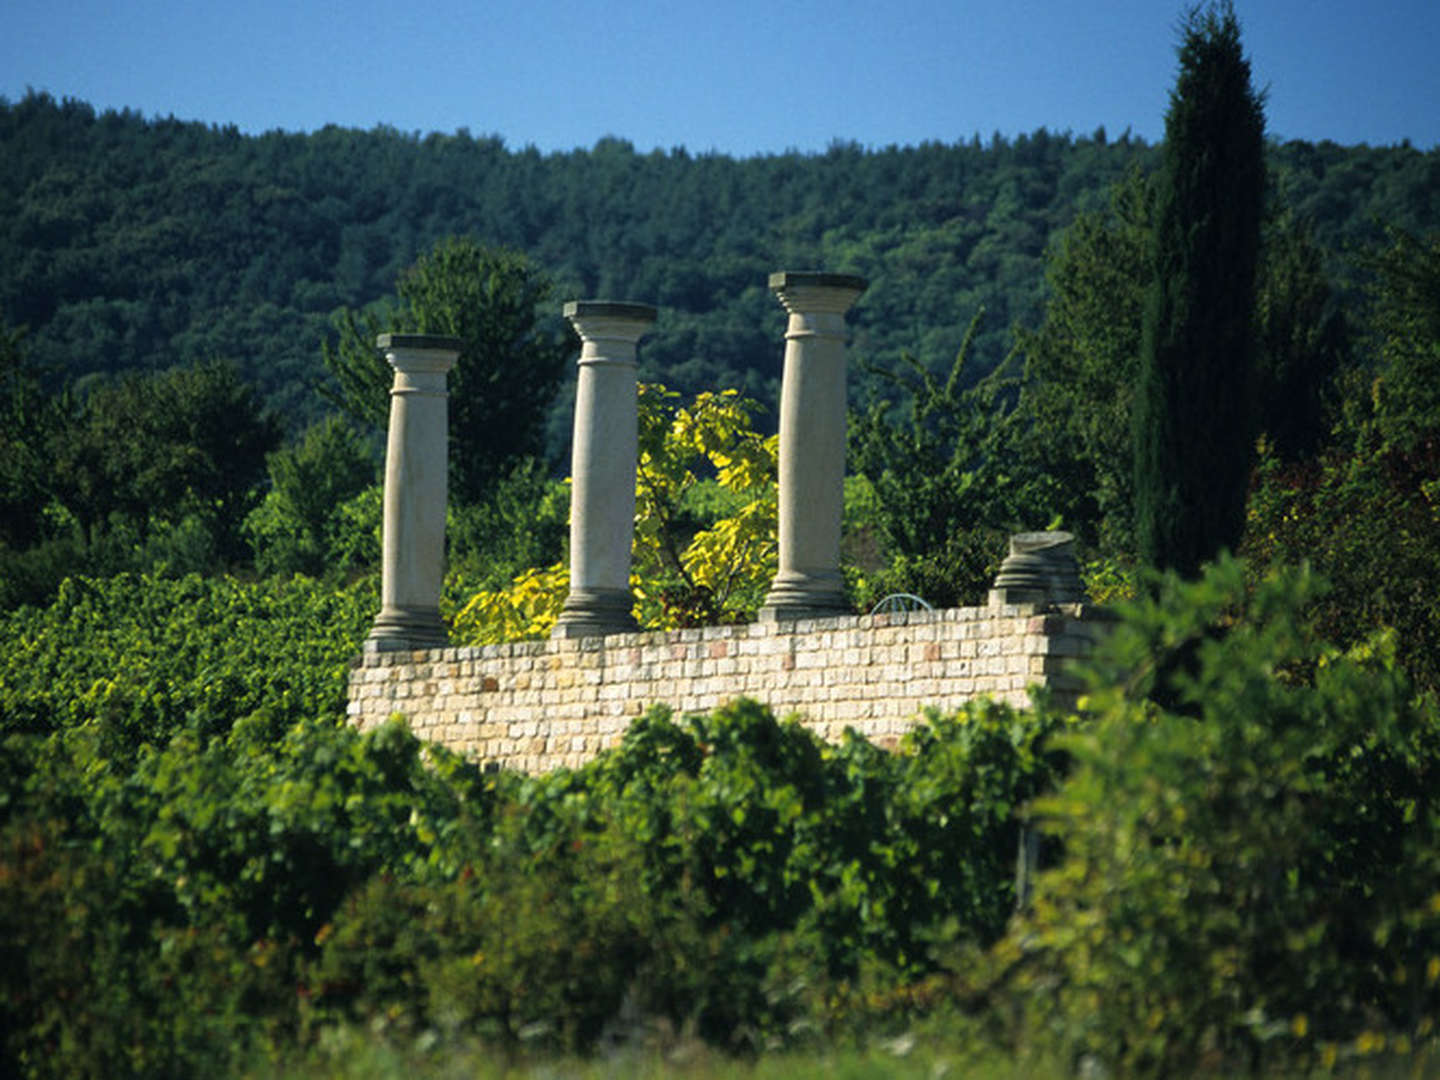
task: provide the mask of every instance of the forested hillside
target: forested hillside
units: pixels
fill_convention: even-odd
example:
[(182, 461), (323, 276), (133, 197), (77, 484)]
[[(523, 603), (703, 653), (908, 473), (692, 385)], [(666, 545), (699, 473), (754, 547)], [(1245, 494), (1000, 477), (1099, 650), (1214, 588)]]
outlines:
[[(294, 432), (319, 415), (320, 347), (337, 307), (361, 308), (394, 292), (398, 273), (446, 234), (521, 250), (556, 283), (553, 320), (563, 298), (625, 298), (658, 304), (662, 316), (643, 351), (645, 375), (687, 391), (733, 386), (773, 402), (783, 316), (764, 284), (773, 269), (815, 267), (864, 274), (872, 284), (852, 315), (859, 359), (888, 366), (906, 349), (935, 369), (948, 365), (973, 314), (984, 307), (971, 361), (976, 375), (994, 366), (1010, 346), (1012, 325), (1038, 325), (1044, 308), (1043, 257), (1055, 233), (1081, 211), (1105, 207), (1108, 187), (1133, 167), (1151, 169), (1155, 149), (1131, 138), (1049, 133), (871, 150), (838, 142), (824, 155), (791, 154), (743, 159), (677, 150), (640, 154), (624, 140), (605, 138), (588, 151), (551, 154), (508, 148), (496, 137), (328, 129), (309, 135), (242, 136), (236, 130), (95, 110), (83, 103), (33, 94), (0, 110), (0, 323), (29, 327), (23, 348), (29, 362), (80, 376), (232, 359)], [(1274, 203), (1310, 223), (1340, 285), (1348, 278), (1347, 249), (1382, 239), (1381, 223), (1421, 232), (1440, 226), (1440, 151), (1295, 143), (1269, 147)]]

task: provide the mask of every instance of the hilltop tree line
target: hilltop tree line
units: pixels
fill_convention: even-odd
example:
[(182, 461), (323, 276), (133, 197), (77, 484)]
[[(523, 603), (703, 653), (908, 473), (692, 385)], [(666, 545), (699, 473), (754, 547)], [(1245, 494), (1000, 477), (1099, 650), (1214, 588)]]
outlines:
[[(507, 148), (500, 138), (331, 128), (311, 134), (240, 135), (236, 130), (114, 112), (33, 92), (0, 110), (0, 321), (28, 328), (27, 355), (39, 367), (80, 376), (166, 368), (217, 359), (233, 361), (294, 432), (324, 411), (310, 388), (322, 377), (317, 359), (338, 308), (361, 309), (394, 294), (400, 272), (450, 234), (522, 252), (556, 285), (546, 321), (555, 324), (561, 300), (576, 298), (632, 299), (659, 305), (662, 316), (642, 353), (643, 375), (689, 393), (732, 386), (765, 401), (774, 400), (784, 318), (764, 284), (771, 270), (816, 267), (860, 273), (873, 283), (852, 315), (857, 355), (886, 366), (907, 352), (943, 369), (975, 311), (986, 310), (974, 343), (973, 377), (994, 368), (1009, 350), (1011, 326), (1038, 326), (1045, 307), (1043, 256), (1077, 213), (1105, 208), (1109, 186), (1133, 168), (1152, 171), (1157, 149), (1133, 137), (1048, 132), (879, 149), (838, 142), (823, 154), (740, 158), (675, 150), (643, 153), (616, 137), (566, 154)], [(1440, 223), (1440, 153), (1405, 147), (1358, 147), (1292, 142), (1267, 148), (1273, 201), (1310, 225), (1336, 283), (1353, 289), (1343, 259), (1350, 247), (1380, 241), (1384, 224), (1420, 232)], [(563, 446), (565, 427), (552, 429), (551, 453)]]

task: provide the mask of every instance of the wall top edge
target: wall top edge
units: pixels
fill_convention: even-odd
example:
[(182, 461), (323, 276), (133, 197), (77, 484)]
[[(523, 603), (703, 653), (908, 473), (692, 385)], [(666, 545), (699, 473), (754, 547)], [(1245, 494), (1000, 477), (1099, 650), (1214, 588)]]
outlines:
[(797, 638), (815, 634), (992, 621), (1026, 619), (1039, 615), (1057, 615), (1082, 622), (1109, 622), (1116, 616), (1109, 609), (1086, 603), (1054, 604), (1030, 603), (981, 606), (748, 623), (673, 630), (658, 630), (474, 646), (448, 646), (423, 650), (368, 653), (356, 660), (356, 666), (376, 667), (428, 662), (455, 662), (464, 660), (538, 657), (564, 654), (758, 639)]

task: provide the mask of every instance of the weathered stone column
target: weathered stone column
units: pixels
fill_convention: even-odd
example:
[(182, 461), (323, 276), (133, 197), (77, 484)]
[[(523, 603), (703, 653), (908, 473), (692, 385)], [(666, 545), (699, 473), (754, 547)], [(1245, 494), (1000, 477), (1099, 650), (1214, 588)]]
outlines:
[(1012, 534), (1009, 550), (989, 593), (989, 602), (992, 606), (1006, 604), (1070, 604), (1084, 601), (1084, 592), (1075, 551), (1074, 534), (1062, 530)]
[(395, 372), (391, 395), (383, 501), (381, 609), (365, 643), (366, 650), (385, 651), (439, 647), (448, 643), (438, 608), (443, 572), (447, 479), (447, 400), (446, 377), (463, 347), (460, 339), (441, 336), (385, 333), (376, 340)]
[(637, 628), (632, 612), (633, 597), (629, 582), (634, 524), (636, 468), (638, 455), (636, 345), (656, 319), (656, 309), (644, 304), (598, 301), (576, 301), (565, 304), (564, 313), (582, 338), (573, 428), (570, 546), (570, 591), (551, 636), (566, 638), (626, 632)]
[(845, 313), (868, 284), (858, 276), (813, 272), (781, 272), (770, 275), (769, 285), (789, 313), (783, 373), (779, 424), (778, 571), (758, 617), (763, 621), (841, 614), (847, 610), (839, 565), (846, 441), (846, 406)]

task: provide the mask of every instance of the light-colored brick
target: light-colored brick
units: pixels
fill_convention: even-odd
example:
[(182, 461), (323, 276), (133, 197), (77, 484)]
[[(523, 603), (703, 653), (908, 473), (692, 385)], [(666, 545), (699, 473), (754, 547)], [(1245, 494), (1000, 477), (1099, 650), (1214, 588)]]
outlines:
[(371, 730), (396, 713), (406, 714), (415, 733), (509, 769), (536, 770), (580, 762), (620, 740), (629, 721), (655, 702), (666, 702), (680, 712), (707, 710), (740, 695), (764, 701), (780, 716), (795, 713), (825, 738), (839, 738), (847, 726), (892, 746), (929, 704), (950, 711), (981, 693), (1024, 706), (1030, 682), (1047, 682), (1060, 693), (1074, 693), (1073, 658), (1088, 653), (1102, 623), (1079, 608), (1058, 613), (1024, 605), (734, 626), (439, 650), (429, 653), (367, 654), (352, 671), (347, 717), (362, 730)]

